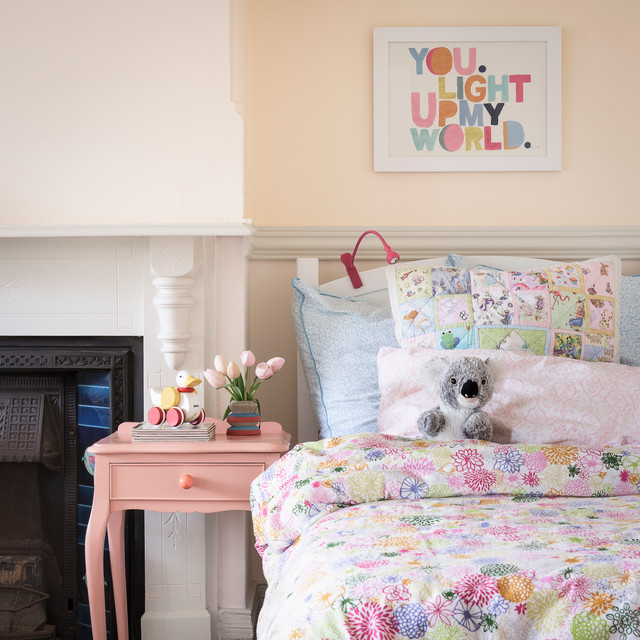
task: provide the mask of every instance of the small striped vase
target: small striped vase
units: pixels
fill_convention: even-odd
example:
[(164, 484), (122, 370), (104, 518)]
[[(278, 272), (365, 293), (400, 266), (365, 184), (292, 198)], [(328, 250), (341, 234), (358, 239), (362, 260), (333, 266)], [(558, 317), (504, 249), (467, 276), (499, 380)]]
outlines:
[(260, 431), (261, 417), (258, 408), (257, 402), (253, 400), (247, 401), (231, 401), (229, 404), (229, 413), (226, 420), (229, 425), (226, 431), (226, 435), (243, 436), (260, 435)]

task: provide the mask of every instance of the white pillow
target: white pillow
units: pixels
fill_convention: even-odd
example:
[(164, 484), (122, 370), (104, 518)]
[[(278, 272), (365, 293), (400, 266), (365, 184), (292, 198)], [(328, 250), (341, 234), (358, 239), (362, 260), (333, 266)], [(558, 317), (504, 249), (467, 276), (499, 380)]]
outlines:
[(465, 356), (488, 357), (496, 380), (494, 395), (484, 408), (494, 422), (495, 440), (501, 442), (554, 443), (580, 446), (617, 446), (640, 443), (640, 369), (612, 363), (592, 363), (550, 356), (538, 357), (507, 351), (473, 350), (457, 351), (437, 351), (421, 347), (406, 349), (383, 347), (378, 354), (378, 376), (381, 395), (378, 417), (378, 432), (414, 437), (419, 436), (416, 424), (421, 413), (438, 405), (438, 397), (425, 365), (434, 358), (443, 358), (448, 361)]

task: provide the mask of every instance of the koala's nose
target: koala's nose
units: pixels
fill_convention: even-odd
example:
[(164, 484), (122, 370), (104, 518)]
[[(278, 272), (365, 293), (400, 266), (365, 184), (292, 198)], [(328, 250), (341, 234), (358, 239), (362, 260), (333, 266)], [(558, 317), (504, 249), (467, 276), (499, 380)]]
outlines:
[(466, 380), (462, 386), (461, 390), (461, 394), (466, 398), (475, 398), (478, 394), (478, 386), (476, 382), (472, 380)]

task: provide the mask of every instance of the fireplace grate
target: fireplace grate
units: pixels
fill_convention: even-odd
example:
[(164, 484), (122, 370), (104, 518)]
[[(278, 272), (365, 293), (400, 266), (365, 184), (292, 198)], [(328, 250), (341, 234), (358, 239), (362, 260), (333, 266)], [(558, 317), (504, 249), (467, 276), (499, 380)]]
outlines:
[[(49, 599), (49, 595), (33, 588), (21, 585), (1, 585), (0, 590), (0, 638), (32, 637), (32, 632), (39, 632), (35, 637), (42, 638), (53, 637), (55, 627), (46, 624), (46, 614), (44, 602)], [(50, 635), (40, 635), (40, 633), (47, 633)]]

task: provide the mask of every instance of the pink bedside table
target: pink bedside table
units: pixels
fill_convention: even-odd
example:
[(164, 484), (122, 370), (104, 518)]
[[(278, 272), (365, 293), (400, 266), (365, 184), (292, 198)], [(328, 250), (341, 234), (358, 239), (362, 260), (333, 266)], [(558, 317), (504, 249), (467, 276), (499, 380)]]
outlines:
[(118, 638), (128, 638), (124, 548), (124, 510), (131, 509), (167, 512), (176, 511), (210, 513), (228, 510), (249, 510), (249, 485), (254, 479), (288, 450), (291, 436), (277, 423), (262, 423), (261, 435), (226, 437), (226, 424), (216, 420), (217, 435), (209, 442), (131, 442), (130, 431), (137, 423), (123, 423), (115, 433), (92, 445), (88, 451), (95, 455), (94, 498), (85, 541), (86, 572), (93, 640), (106, 640), (103, 563), (104, 533), (108, 531)]

